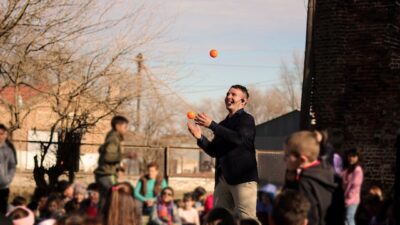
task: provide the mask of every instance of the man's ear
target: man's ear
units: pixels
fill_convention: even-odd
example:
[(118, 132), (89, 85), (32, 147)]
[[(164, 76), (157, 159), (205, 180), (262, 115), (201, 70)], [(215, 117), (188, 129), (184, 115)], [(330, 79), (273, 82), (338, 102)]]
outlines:
[(248, 105), (247, 104), (247, 99), (242, 98), (241, 101), (244, 106)]

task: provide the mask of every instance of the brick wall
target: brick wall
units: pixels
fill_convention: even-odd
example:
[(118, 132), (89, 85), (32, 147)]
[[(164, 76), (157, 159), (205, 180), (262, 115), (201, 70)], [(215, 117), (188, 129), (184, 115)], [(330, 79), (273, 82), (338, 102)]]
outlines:
[[(317, 127), (329, 128), (330, 132), (342, 141), (342, 149), (353, 147), (358, 147), (362, 149), (362, 158), (365, 171), (365, 188), (373, 182), (383, 186), (385, 190), (389, 190), (394, 182), (395, 152), (394, 148), (396, 131), (400, 128), (400, 1), (388, 0), (344, 0), (317, 0), (313, 27), (311, 56), (313, 60), (311, 75), (315, 78), (314, 96), (311, 104), (316, 114)], [(303, 116), (308, 113), (309, 106), (303, 106)]]

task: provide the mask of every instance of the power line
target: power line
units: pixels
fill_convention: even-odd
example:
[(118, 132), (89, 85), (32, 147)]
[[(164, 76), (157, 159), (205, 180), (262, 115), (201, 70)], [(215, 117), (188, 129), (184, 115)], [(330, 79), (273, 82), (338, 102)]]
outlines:
[(178, 65), (191, 65), (206, 66), (225, 67), (247, 68), (271, 68), (269, 69), (276, 68), (280, 68), (280, 66), (266, 65), (248, 64), (232, 64), (208, 63), (190, 62), (185, 62), (171, 61), (153, 60), (153, 61), (166, 63)]
[[(179, 91), (180, 94), (193, 94), (202, 93), (219, 91), (224, 90), (229, 87), (225, 85), (220, 85), (222, 86), (214, 86), (214, 88), (205, 89), (201, 90), (195, 90)], [(278, 80), (269, 80), (245, 84), (245, 86), (258, 86), (264, 84), (268, 84), (266, 83), (272, 84), (281, 81), (281, 79), (276, 79)], [(203, 87), (206, 86), (205, 84)], [(195, 87), (197, 86), (195, 85), (194, 85)], [(191, 87), (192, 89), (192, 86)]]

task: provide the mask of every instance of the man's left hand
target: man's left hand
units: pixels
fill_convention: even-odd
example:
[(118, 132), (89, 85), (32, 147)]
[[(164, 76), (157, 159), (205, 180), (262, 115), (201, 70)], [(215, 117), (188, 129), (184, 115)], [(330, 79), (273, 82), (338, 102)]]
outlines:
[(197, 114), (194, 120), (195, 120), (196, 124), (200, 125), (201, 126), (205, 126), (203, 127), (209, 128), (213, 120), (208, 115), (204, 113), (200, 113), (198, 114)]

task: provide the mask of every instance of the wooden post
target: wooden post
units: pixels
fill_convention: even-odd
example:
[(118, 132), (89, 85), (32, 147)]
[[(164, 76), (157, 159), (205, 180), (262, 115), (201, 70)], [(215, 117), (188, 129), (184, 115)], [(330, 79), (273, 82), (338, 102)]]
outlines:
[(164, 177), (168, 184), (169, 174), (169, 173), (168, 169), (169, 171), (168, 163), (169, 155), (168, 157), (169, 151), (168, 152), (169, 148), (170, 147), (165, 147), (164, 150)]

